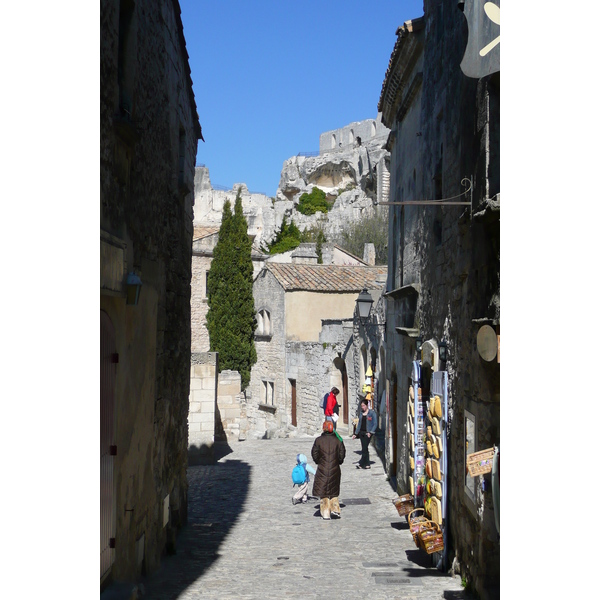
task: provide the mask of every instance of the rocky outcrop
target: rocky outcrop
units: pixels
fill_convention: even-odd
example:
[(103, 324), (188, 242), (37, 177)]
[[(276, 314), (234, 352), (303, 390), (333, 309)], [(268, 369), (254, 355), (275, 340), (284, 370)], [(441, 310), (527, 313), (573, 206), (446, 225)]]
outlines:
[[(336, 236), (347, 224), (359, 221), (375, 212), (374, 202), (387, 200), (389, 173), (389, 152), (384, 148), (389, 131), (381, 123), (379, 119), (352, 123), (344, 128), (321, 134), (320, 145), (321, 149), (318, 156), (297, 155), (286, 160), (283, 165), (278, 189), (275, 198), (250, 192), (244, 183), (235, 184), (231, 190), (217, 190), (212, 187), (208, 167), (196, 167), (194, 225), (215, 226), (220, 225), (223, 206), (227, 198), (233, 204), (240, 188), (244, 213), (248, 222), (248, 230), (258, 245), (271, 240), (285, 217), (292, 219), (301, 231), (317, 226), (322, 228), (328, 239)], [(302, 194), (311, 192), (314, 187), (322, 188), (332, 206), (327, 214), (303, 215), (296, 208)], [(336, 140), (337, 145), (327, 150), (325, 140)]]

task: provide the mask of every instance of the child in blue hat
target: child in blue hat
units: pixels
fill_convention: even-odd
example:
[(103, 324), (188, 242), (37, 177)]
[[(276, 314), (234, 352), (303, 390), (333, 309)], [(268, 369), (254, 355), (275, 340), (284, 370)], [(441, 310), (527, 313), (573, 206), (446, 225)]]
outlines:
[(300, 483), (294, 483), (294, 487), (298, 484), (298, 489), (292, 499), (292, 504), (295, 505), (299, 503), (306, 503), (308, 499), (309, 473), (316, 474), (316, 470), (311, 466), (307, 464), (307, 457), (303, 454), (297, 454), (296, 458), (297, 464), (303, 468), (305, 476), (304, 481)]

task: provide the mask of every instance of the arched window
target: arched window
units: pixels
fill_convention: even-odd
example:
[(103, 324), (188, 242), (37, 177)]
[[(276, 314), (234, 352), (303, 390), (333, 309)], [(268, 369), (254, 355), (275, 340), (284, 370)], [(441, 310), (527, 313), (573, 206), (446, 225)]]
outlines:
[(272, 336), (272, 325), (270, 313), (267, 309), (260, 309), (257, 314), (257, 324), (256, 335), (259, 336), (269, 337)]

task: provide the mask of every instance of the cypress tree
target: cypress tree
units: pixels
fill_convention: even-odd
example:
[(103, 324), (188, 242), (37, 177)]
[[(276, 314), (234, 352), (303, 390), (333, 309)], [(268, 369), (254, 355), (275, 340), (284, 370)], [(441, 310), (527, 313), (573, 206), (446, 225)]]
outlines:
[(207, 325), (210, 341), (210, 352), (219, 352), (219, 370), (231, 369), (240, 372), (242, 389), (246, 389), (250, 380), (250, 371), (257, 358), (254, 342), (254, 332), (256, 328), (256, 321), (253, 296), (253, 267), (251, 257), (251, 242), (247, 233), (247, 223), (242, 211), (241, 192), (238, 190), (233, 215), (229, 199), (225, 202), (219, 235), (208, 276), (208, 300)]

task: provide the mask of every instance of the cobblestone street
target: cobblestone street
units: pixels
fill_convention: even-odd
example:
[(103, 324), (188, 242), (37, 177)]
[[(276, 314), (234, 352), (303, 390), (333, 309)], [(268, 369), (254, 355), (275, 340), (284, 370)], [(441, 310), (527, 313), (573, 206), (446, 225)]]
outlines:
[[(379, 457), (371, 448), (371, 470), (358, 470), (355, 465), (360, 456), (360, 441), (345, 437), (347, 456), (342, 468), (341, 495), (341, 519), (321, 520), (317, 500), (293, 506), (291, 474), (297, 453), (304, 453), (314, 467), (310, 454), (314, 437), (297, 438), (232, 442), (215, 465), (190, 467), (188, 471), (189, 489), (188, 522), (177, 537), (177, 554), (163, 558), (160, 570), (143, 583), (143, 600), (191, 600), (197, 598), (336, 598), (367, 597), (371, 599), (427, 600), (468, 598), (462, 588), (460, 579), (441, 572), (431, 563), (431, 558), (413, 544), (405, 517), (399, 517), (391, 499), (397, 496), (387, 480)], [(101, 594), (101, 600), (114, 600), (131, 597), (132, 584), (121, 586), (114, 584)]]

